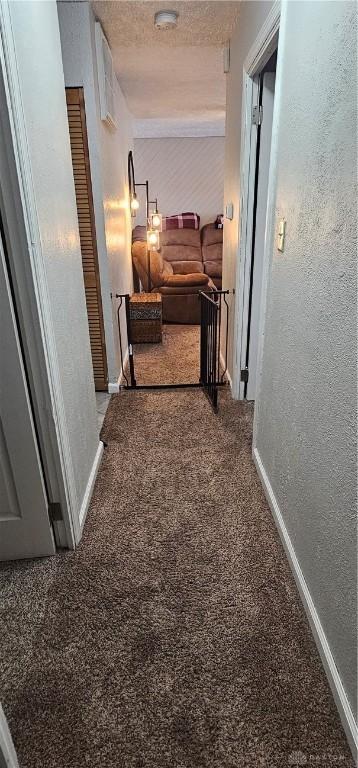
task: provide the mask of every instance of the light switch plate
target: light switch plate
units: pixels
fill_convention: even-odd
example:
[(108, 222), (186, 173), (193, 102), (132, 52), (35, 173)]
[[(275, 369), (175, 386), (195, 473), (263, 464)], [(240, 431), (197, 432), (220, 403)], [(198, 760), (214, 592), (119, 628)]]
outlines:
[(286, 221), (285, 219), (281, 219), (279, 223), (277, 239), (277, 249), (281, 252), (285, 251), (284, 250), (285, 237), (286, 227)]
[(230, 220), (234, 219), (233, 218), (233, 203), (229, 202), (231, 203), (227, 203), (225, 207), (225, 217)]

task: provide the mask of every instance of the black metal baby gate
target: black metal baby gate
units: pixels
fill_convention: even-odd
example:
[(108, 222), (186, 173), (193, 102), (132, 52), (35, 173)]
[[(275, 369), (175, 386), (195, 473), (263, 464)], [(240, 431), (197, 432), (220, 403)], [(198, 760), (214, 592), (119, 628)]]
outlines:
[[(133, 390), (160, 390), (188, 388), (202, 388), (216, 412), (218, 408), (218, 389), (226, 385), (227, 355), (229, 308), (227, 300), (228, 290), (222, 291), (200, 292), (196, 294), (200, 303), (200, 374), (198, 383), (156, 384), (141, 384), (136, 382), (135, 371), (134, 351), (131, 336), (130, 313), (130, 294), (116, 294), (115, 298), (119, 300), (117, 311), (122, 380), (124, 389)], [(121, 309), (125, 310), (125, 334), (128, 352), (128, 369), (123, 354), (123, 342), (121, 322)], [(222, 313), (223, 307), (225, 307), (225, 321), (223, 322)]]
[[(218, 404), (218, 388), (224, 383), (227, 366), (228, 313), (228, 307), (226, 296), (230, 291), (217, 291), (212, 293), (200, 292), (201, 309), (200, 316), (200, 382), (206, 394), (214, 409), (217, 410)], [(225, 357), (221, 357), (222, 313), (222, 301), (226, 306), (226, 326), (224, 331), (225, 347)]]

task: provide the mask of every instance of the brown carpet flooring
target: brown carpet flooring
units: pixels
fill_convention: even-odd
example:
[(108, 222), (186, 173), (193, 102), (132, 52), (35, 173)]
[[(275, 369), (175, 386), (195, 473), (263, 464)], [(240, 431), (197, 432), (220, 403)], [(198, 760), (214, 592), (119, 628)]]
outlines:
[(134, 354), (135, 376), (138, 385), (197, 383), (199, 378), (200, 327), (196, 325), (184, 325), (168, 324), (163, 326), (163, 338), (162, 343), (152, 344), (133, 344)]
[(227, 391), (222, 393), (222, 407), (217, 417), (200, 391), (128, 393), (113, 396), (105, 420), (103, 436), (108, 442), (81, 544), (77, 551), (45, 560), (12, 563), (1, 567), (1, 696), (23, 768), (288, 768), (293, 765), (352, 768), (353, 764), (326, 679), (295, 586), (251, 459), (251, 407), (232, 402)]

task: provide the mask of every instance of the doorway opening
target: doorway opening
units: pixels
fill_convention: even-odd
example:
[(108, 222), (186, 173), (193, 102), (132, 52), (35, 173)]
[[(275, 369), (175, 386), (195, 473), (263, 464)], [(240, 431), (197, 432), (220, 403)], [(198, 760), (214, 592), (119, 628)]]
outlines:
[(268, 254), (272, 244), (273, 198), (274, 184), (275, 154), (273, 137), (277, 134), (273, 130), (275, 106), (276, 76), (278, 52), (280, 13), (278, 8), (272, 16), (270, 27), (266, 30), (264, 40), (261, 35), (256, 40), (244, 65), (243, 100), (242, 104), (241, 175), (240, 186), (241, 204), (238, 264), (236, 283), (236, 316), (234, 325), (236, 356), (234, 368), (233, 387), (234, 397), (256, 402), (260, 377), (268, 269)]
[(248, 301), (248, 317), (244, 355), (244, 364), (241, 368), (245, 371), (244, 380), (244, 399), (255, 401), (258, 375), (258, 354), (261, 312), (262, 280), (263, 276), (268, 190), (271, 149), (273, 114), (276, 76), (277, 50), (266, 65), (260, 73), (257, 80), (258, 101), (254, 115), (257, 131), (255, 173), (253, 208), (253, 225), (251, 249), (251, 258)]
[[(222, 213), (212, 214), (214, 203), (210, 203), (201, 195), (197, 198), (191, 197), (191, 184), (184, 158), (187, 150), (198, 152), (198, 145), (172, 145), (172, 138), (159, 146), (160, 172), (152, 164), (153, 154), (158, 157), (158, 149), (151, 146), (135, 145), (140, 173), (136, 176), (133, 150), (128, 152), (128, 171), (129, 195), (132, 219), (132, 260), (134, 293), (130, 296), (126, 314), (126, 325), (130, 330), (130, 363), (135, 369), (135, 374), (130, 370), (131, 386), (163, 388), (172, 387), (201, 386), (203, 378), (202, 360), (205, 356), (203, 350), (206, 342), (215, 347), (214, 357), (209, 366), (208, 378), (218, 385), (224, 376), (221, 359), (226, 373), (226, 330), (223, 339), (225, 353), (220, 350), (222, 309), (227, 314), (226, 292), (222, 288), (223, 219)], [(171, 176), (164, 181), (165, 171), (161, 155), (169, 162), (175, 152), (181, 157), (175, 171), (176, 184)], [(212, 300), (218, 315), (211, 333), (204, 335), (204, 327), (208, 318), (203, 308), (210, 306)], [(219, 186), (219, 194), (215, 197), (218, 211), (222, 210), (220, 175), (216, 173), (214, 166), (211, 182)], [(197, 184), (203, 166), (199, 166), (191, 173)], [(204, 208), (193, 206), (191, 213), (187, 202), (200, 201)], [(178, 195), (178, 187), (185, 190), (183, 196)], [(182, 213), (174, 213), (174, 205), (178, 206)], [(161, 193), (156, 197), (157, 188)]]
[[(191, 387), (201, 387), (216, 411), (218, 403), (218, 389), (226, 384), (229, 309), (227, 299), (228, 291), (213, 291), (209, 293), (202, 291), (193, 295), (198, 303), (200, 318), (200, 323), (196, 325), (163, 324), (160, 328), (160, 340), (135, 343), (133, 335), (134, 325), (131, 316), (131, 297), (127, 294), (115, 296), (119, 301), (117, 313), (122, 377), (122, 381), (124, 389), (177, 389)], [(123, 355), (123, 330), (129, 357)]]

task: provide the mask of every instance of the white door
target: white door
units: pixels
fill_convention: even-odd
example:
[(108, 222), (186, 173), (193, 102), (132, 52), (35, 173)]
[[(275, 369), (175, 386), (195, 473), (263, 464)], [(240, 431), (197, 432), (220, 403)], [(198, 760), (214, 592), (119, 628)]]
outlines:
[(267, 72), (263, 75), (262, 98), (263, 119), (261, 127), (258, 182), (257, 187), (257, 197), (253, 275), (250, 326), (250, 335), (248, 355), (248, 380), (246, 394), (247, 400), (256, 400), (257, 368), (262, 290), (263, 261), (265, 244), (267, 201), (271, 147), (272, 130), (275, 84), (275, 72)]
[(7, 560), (49, 555), (55, 554), (55, 546), (48, 514), (48, 506), (29, 397), (6, 264), (3, 242), (0, 235), (0, 560)]

